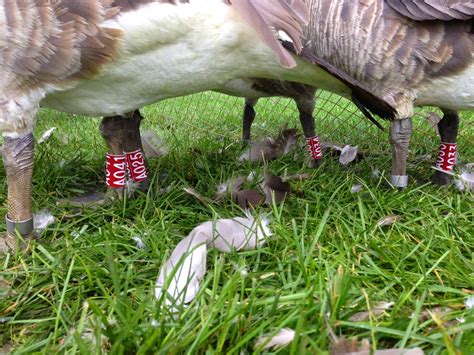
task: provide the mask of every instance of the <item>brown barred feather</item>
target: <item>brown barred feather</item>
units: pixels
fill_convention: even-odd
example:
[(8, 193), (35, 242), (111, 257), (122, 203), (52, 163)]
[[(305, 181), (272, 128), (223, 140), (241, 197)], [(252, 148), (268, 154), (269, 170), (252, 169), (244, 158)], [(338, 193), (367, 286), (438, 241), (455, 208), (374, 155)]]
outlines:
[[(20, 90), (25, 87), (30, 88), (41, 85), (58, 83), (66, 80), (91, 76), (97, 73), (102, 65), (112, 60), (116, 53), (122, 32), (114, 29), (101, 28), (101, 24), (108, 18), (117, 13), (111, 6), (112, 0), (6, 0), (0, 2), (0, 23), (4, 44), (0, 48), (0, 64), (5, 77), (0, 79), (1, 86), (10, 91)], [(2, 12), (6, 22), (2, 24)]]
[[(394, 107), (413, 107), (413, 90), (437, 78), (460, 73), (474, 63), (474, 35), (472, 31), (474, 20), (473, 1), (446, 1), (436, 0), (426, 1), (416, 0), (404, 1), (382, 0), (306, 0), (310, 6), (311, 22), (305, 29), (305, 37), (309, 40), (305, 49), (320, 59), (329, 63), (351, 77), (363, 87), (371, 88), (372, 93), (387, 100)], [(446, 6), (436, 6), (436, 13), (426, 6), (433, 3)], [(426, 21), (427, 16), (436, 16), (437, 20)], [(462, 10), (464, 20), (456, 20)], [(413, 19), (417, 10), (419, 20)]]
[(395, 10), (402, 15), (413, 20), (419, 21), (428, 20), (442, 20), (446, 21), (453, 20), (468, 20), (474, 18), (474, 2), (471, 0), (385, 0), (387, 4), (391, 6)]

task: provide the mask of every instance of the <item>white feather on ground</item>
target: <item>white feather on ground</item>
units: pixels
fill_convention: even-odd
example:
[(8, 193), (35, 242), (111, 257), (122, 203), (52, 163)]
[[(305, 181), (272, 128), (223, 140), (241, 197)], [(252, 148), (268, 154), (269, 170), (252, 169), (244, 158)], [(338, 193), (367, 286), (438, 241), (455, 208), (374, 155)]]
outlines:
[(146, 247), (146, 246), (143, 241), (139, 236), (133, 236), (132, 239), (136, 244), (136, 247), (140, 249), (145, 249)]
[(270, 220), (260, 217), (256, 219), (248, 213), (246, 217), (238, 217), (230, 219), (221, 219), (205, 222), (195, 227), (187, 237), (180, 241), (173, 251), (170, 257), (161, 269), (155, 287), (155, 298), (160, 299), (166, 290), (166, 304), (174, 310), (181, 305), (191, 302), (199, 292), (200, 283), (206, 271), (207, 250), (214, 248), (226, 252), (233, 250), (252, 249), (262, 246), (266, 238), (271, 235), (268, 225)]
[(432, 168), (436, 170), (441, 171), (445, 173), (454, 177), (454, 184), (459, 191), (474, 191), (474, 163), (464, 164), (460, 174), (450, 171), (445, 171), (438, 168), (434, 166)]
[(141, 139), (144, 153), (146, 158), (157, 158), (167, 154), (168, 151), (163, 140), (153, 131), (147, 130), (141, 133)]
[(376, 223), (376, 227), (390, 226), (396, 223), (401, 220), (401, 216), (393, 214), (394, 215), (389, 215), (382, 218)]
[(358, 184), (354, 184), (351, 188), (351, 193), (355, 193), (359, 192), (363, 189), (363, 185), (360, 183), (356, 183)]
[(467, 297), (465, 301), (465, 305), (467, 309), (473, 309), (474, 307), (474, 296), (471, 296)]
[(341, 149), (341, 154), (339, 158), (339, 162), (343, 165), (347, 165), (352, 162), (357, 158), (358, 150), (358, 146), (354, 146), (346, 145)]
[(370, 310), (358, 312), (352, 315), (349, 319), (350, 321), (355, 322), (363, 322), (369, 320), (372, 315), (375, 319), (384, 314), (385, 314), (385, 311), (391, 308), (394, 304), (394, 302), (381, 302), (376, 304), (370, 309)]
[(36, 232), (40, 232), (47, 228), (50, 225), (55, 222), (55, 218), (48, 209), (43, 209), (33, 215), (34, 227), (34, 228)]
[(41, 137), (38, 139), (37, 143), (40, 144), (41, 144), (49, 140), (53, 133), (57, 128), (56, 127), (52, 127), (43, 133)]
[(216, 199), (218, 199), (222, 198), (231, 193), (239, 191), (246, 180), (247, 179), (243, 176), (237, 176), (239, 177), (229, 179), (225, 182), (218, 185), (216, 189)]
[(456, 187), (461, 191), (474, 191), (474, 163), (469, 163), (471, 164), (466, 164), (462, 169), (461, 174), (457, 175), (455, 182)]
[(286, 346), (291, 343), (294, 339), (296, 334), (294, 330), (289, 328), (282, 328), (278, 333), (273, 336), (263, 336), (258, 339), (254, 347), (255, 349), (259, 348), (263, 345), (262, 349), (277, 348)]

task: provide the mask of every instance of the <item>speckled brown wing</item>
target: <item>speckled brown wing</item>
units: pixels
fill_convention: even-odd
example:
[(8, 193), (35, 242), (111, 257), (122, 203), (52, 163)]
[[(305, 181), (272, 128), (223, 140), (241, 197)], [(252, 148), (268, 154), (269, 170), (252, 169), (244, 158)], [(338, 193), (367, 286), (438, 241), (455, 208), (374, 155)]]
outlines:
[(120, 30), (100, 27), (102, 23), (117, 14), (119, 8), (113, 8), (111, 0), (0, 0), (0, 32), (2, 36), (0, 42), (0, 85), (12, 91), (24, 88), (33, 88), (38, 85), (52, 84), (71, 79), (91, 76), (98, 72), (102, 65), (112, 60), (117, 51), (120, 38), (122, 34)]
[[(382, 98), (393, 107), (397, 108), (396, 118), (408, 117), (413, 114), (413, 100), (418, 89), (436, 79), (461, 73), (473, 64), (474, 36), (472, 32), (472, 20), (450, 20), (417, 21), (403, 15), (391, 6), (387, 0), (310, 0), (311, 22), (305, 29), (305, 37), (311, 40), (306, 45), (308, 51), (345, 73), (362, 86), (369, 89), (376, 96)], [(410, 2), (421, 4), (421, 0)]]
[(468, 20), (474, 18), (474, 1), (470, 0), (386, 0), (384, 1), (399, 13), (406, 17), (416, 21), (431, 20), (442, 20), (446, 21), (453, 20)]

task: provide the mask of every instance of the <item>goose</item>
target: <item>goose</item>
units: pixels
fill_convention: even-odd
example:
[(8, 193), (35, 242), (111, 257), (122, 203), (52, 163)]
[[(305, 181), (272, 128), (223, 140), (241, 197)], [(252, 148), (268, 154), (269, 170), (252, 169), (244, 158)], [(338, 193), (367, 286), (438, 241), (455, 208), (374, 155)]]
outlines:
[(6, 235), (0, 242), (14, 248), (17, 234), (27, 237), (33, 234), (31, 198), (34, 146), (33, 131), (36, 112), (40, 106), (74, 114), (106, 117), (101, 126), (104, 138), (110, 138), (111, 129), (119, 133), (107, 143), (114, 146), (107, 159), (107, 181), (112, 188), (123, 187), (126, 165), (138, 167), (131, 175), (140, 182), (146, 175), (139, 145), (126, 146), (127, 137), (136, 135), (140, 119), (136, 110), (145, 105), (165, 99), (217, 88), (234, 79), (251, 77), (300, 82), (332, 90), (348, 97), (359, 97), (370, 110), (385, 111), (389, 116), (394, 110), (389, 104), (328, 63), (321, 62), (317, 65), (307, 59), (295, 57), (277, 39), (277, 31), (284, 31), (292, 40), (291, 45), (298, 51), (302, 48), (301, 37), (302, 26), (308, 21), (308, 7), (300, 0), (35, 0), (0, 0), (0, 127), (4, 141), (2, 152), (8, 187), (8, 205), (6, 217)]
[(408, 181), (406, 170), (409, 140), (412, 132), (412, 118), (415, 106), (437, 106), (445, 113), (438, 125), (441, 141), (436, 165), (438, 169), (431, 180), (437, 184), (448, 184), (451, 175), (442, 172), (452, 170), (456, 159), (456, 140), (459, 123), (459, 110), (474, 110), (474, 3), (470, 0), (370, 0), (359, 1), (339, 0), (310, 0), (310, 22), (305, 30), (305, 36), (311, 40), (305, 49), (336, 66), (359, 82), (371, 88), (372, 93), (388, 102), (395, 110), (390, 129), (390, 140), (392, 148), (392, 163), (391, 182), (395, 187), (406, 188)]
[[(416, 106), (435, 106), (441, 109), (445, 115), (438, 125), (441, 141), (432, 182), (441, 185), (449, 183), (451, 175), (444, 172), (452, 170), (456, 159), (456, 139), (459, 123), (458, 110), (474, 110), (474, 2), (467, 0), (304, 0), (310, 8), (310, 22), (304, 29), (305, 40), (303, 54), (324, 59), (370, 89), (373, 94), (389, 102), (395, 109), (390, 131), (390, 138), (392, 149), (392, 161), (391, 184), (404, 189), (408, 183), (406, 168), (409, 141), (412, 130), (411, 118)], [(312, 106), (300, 107), (299, 101), (306, 102), (309, 93), (314, 92), (314, 88), (308, 87), (306, 91), (298, 92), (298, 86), (276, 80), (264, 80), (256, 78), (235, 79), (220, 90), (225, 93), (246, 98), (243, 117), (244, 139), (249, 139), (250, 126), (255, 114), (253, 107), (258, 98), (277, 95), (290, 97), (296, 100), (306, 138), (315, 137), (314, 126), (309, 117)], [(318, 153), (314, 158), (321, 159), (322, 155)]]

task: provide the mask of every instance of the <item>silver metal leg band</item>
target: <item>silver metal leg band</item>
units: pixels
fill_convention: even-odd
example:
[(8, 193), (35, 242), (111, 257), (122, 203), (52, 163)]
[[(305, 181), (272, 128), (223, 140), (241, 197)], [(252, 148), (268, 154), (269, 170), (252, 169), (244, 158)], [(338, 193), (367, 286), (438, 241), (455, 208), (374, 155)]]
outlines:
[(402, 175), (404, 176), (396, 175), (391, 175), (390, 178), (390, 182), (394, 187), (403, 188), (407, 187), (408, 185), (408, 175)]
[(34, 227), (33, 218), (23, 221), (14, 221), (10, 219), (9, 219), (8, 215), (5, 216), (6, 222), (6, 227), (8, 234), (14, 235), (17, 231), (20, 235), (25, 236), (32, 234)]

